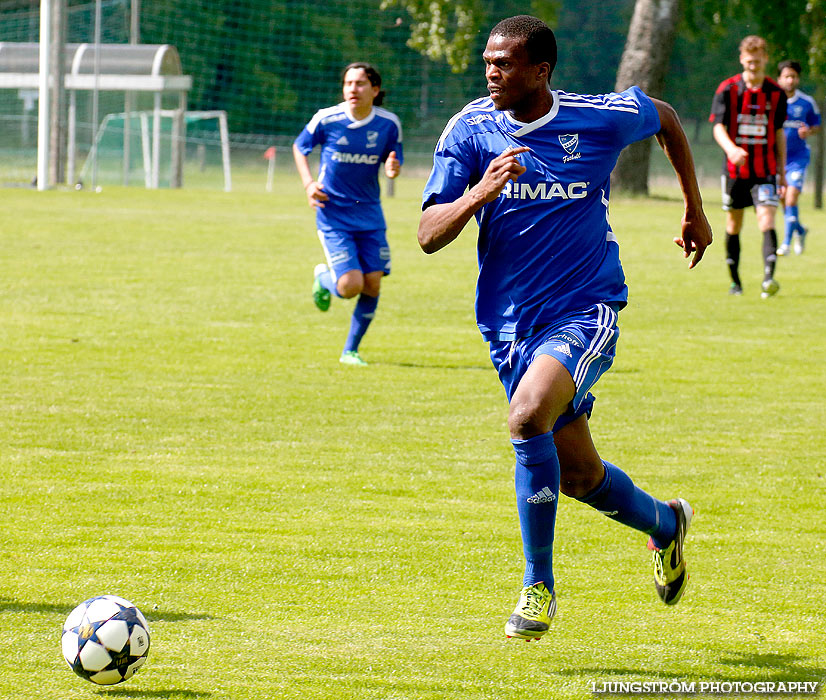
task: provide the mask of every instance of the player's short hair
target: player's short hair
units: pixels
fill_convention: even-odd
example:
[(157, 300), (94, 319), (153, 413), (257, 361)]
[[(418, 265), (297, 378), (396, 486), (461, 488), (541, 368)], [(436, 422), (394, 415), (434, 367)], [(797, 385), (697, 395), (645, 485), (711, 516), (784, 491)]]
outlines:
[(792, 60), (787, 59), (780, 62), (777, 67), (777, 75), (779, 76), (785, 68), (788, 68), (795, 71), (798, 75), (798, 76), (802, 75), (802, 69), (801, 65), (798, 61)]
[(518, 15), (501, 20), (490, 32), (490, 36), (501, 36), (522, 40), (530, 61), (534, 65), (544, 62), (550, 63), (549, 77), (553, 72), (557, 62), (557, 44), (554, 33), (546, 23), (535, 17), (527, 15)]
[[(353, 62), (346, 66), (342, 72), (341, 77), (342, 84), (348, 71), (352, 69), (360, 69), (364, 71), (372, 86), (381, 88), (382, 80), (380, 75), (373, 65), (366, 62)], [(380, 106), (383, 102), (386, 93), (381, 89), (373, 101), (373, 106)]]
[(768, 54), (768, 46), (765, 39), (756, 35), (748, 35), (739, 43), (739, 49), (740, 53), (754, 53), (763, 52)]

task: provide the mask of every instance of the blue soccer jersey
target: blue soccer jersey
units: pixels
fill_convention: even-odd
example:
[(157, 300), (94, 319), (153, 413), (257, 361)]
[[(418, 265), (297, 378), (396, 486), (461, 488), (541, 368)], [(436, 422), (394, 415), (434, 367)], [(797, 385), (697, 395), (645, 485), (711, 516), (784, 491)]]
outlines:
[(525, 146), (532, 150), (517, 157), (528, 170), (477, 212), (479, 273), (476, 298), (477, 324), (486, 340), (511, 340), (527, 335), (532, 328), (554, 322), (564, 316), (601, 302), (623, 306), (628, 298), (616, 240), (608, 221), (610, 176), (621, 150), (627, 145), (657, 133), (661, 128), (656, 106), (638, 87), (632, 87), (624, 92), (595, 96), (553, 91), (553, 109), (537, 121), (527, 124), (514, 120), (509, 113), (496, 110), (490, 98), (476, 99), (451, 119), (436, 146), (433, 169), (424, 191), (422, 207), (455, 201), (469, 187), (479, 182), (491, 161), (507, 149)]
[(403, 161), (401, 124), (396, 114), (375, 106), (365, 119), (358, 121), (352, 117), (345, 102), (335, 106), (318, 111), (296, 139), (295, 144), (303, 155), (308, 155), (316, 145), (321, 145), (321, 157), (317, 181), (322, 184), (329, 199), (322, 208), (317, 208), (317, 223), (320, 230), (366, 231), (386, 228), (380, 201), (378, 174), (380, 165), (394, 150), (399, 161)]
[(810, 152), (807, 142), (799, 136), (798, 129), (803, 126), (813, 127), (821, 123), (820, 113), (816, 101), (807, 94), (797, 90), (792, 98), (787, 101), (787, 118), (783, 124), (786, 138), (786, 153), (787, 169), (805, 170), (809, 162)]

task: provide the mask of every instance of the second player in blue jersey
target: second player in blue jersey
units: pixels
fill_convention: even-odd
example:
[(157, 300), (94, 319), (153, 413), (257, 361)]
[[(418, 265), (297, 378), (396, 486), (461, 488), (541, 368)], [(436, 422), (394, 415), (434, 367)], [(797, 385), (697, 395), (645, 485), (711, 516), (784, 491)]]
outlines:
[[(379, 73), (368, 63), (358, 62), (347, 65), (342, 76), (343, 103), (319, 110), (305, 127), (294, 143), (293, 154), (310, 206), (315, 209), (318, 233), (327, 261), (315, 266), (312, 297), (319, 310), (326, 311), (333, 296), (343, 298), (358, 297), (352, 316), (350, 328), (340, 359), (343, 364), (362, 366), (367, 364), (359, 354), (359, 345), (376, 313), (382, 278), (391, 271), (390, 249), (386, 237), (386, 225), (381, 206), (378, 176), (382, 162), (388, 178), (395, 178), (399, 174), (403, 160), (401, 123), (396, 115), (380, 107), (384, 94)], [(307, 157), (317, 145), (321, 150), (318, 176), (313, 178)]]
[(783, 125), (786, 139), (786, 189), (783, 199), (785, 228), (784, 241), (777, 251), (777, 255), (788, 255), (794, 238), (794, 251), (800, 255), (804, 250), (807, 231), (800, 219), (798, 201), (804, 185), (806, 172), (810, 159), (810, 150), (807, 139), (819, 131), (821, 120), (820, 112), (815, 99), (799, 90), (800, 78), (802, 68), (799, 62), (785, 59), (778, 64), (778, 82), (787, 95), (787, 118)]

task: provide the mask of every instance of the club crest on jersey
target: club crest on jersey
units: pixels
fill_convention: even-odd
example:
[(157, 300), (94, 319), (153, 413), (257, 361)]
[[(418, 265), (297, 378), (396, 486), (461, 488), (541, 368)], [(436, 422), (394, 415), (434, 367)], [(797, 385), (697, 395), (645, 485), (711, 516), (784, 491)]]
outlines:
[(366, 134), (367, 138), (367, 142), (366, 147), (371, 149), (377, 145), (377, 139), (379, 135), (379, 131), (368, 131)]
[(581, 153), (576, 152), (579, 145), (579, 134), (563, 134), (558, 136), (558, 140), (568, 155), (563, 157), (563, 164), (573, 160), (581, 158)]
[(563, 134), (558, 137), (560, 143), (568, 154), (573, 154), (576, 149), (577, 149), (579, 141), (579, 134)]

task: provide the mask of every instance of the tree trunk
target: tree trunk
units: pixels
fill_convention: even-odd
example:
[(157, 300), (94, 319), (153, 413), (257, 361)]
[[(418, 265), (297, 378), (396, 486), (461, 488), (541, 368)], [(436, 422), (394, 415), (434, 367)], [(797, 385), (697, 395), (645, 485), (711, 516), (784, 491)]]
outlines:
[[(665, 78), (676, 35), (676, 31), (680, 16), (680, 0), (636, 0), (635, 7), (617, 76), (615, 90), (619, 92), (635, 84), (652, 97), (661, 98), (664, 90)], [(612, 188), (633, 194), (647, 194), (651, 139), (629, 145), (621, 154), (612, 176)]]
[[(814, 207), (817, 209), (823, 209), (824, 167), (824, 162), (826, 154), (826, 134), (822, 128), (815, 136), (813, 140), (814, 160)], [(821, 108), (821, 112), (826, 113), (826, 101), (823, 97), (824, 93), (823, 85), (819, 85), (817, 90), (818, 96), (818, 102)]]

